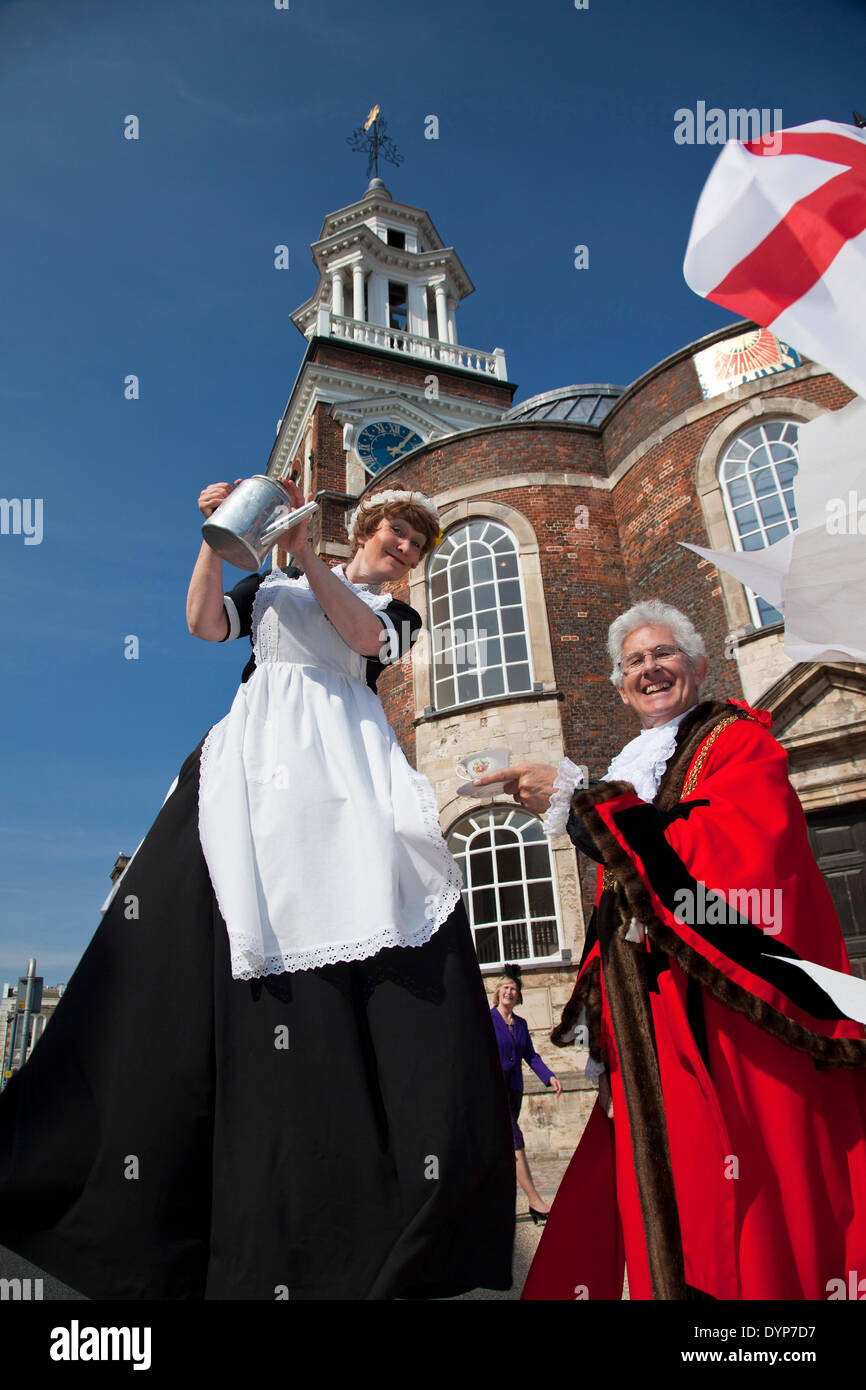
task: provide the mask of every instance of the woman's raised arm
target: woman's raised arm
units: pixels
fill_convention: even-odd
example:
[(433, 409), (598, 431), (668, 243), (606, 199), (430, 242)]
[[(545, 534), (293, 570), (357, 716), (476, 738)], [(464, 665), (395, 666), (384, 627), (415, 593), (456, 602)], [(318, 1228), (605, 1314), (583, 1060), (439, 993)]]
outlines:
[[(228, 634), (223, 592), (223, 563), (221, 557), (203, 541), (189, 584), (186, 607), (187, 623), (191, 634), (206, 641), (222, 641)], [(224, 482), (210, 485), (203, 490), (198, 499), (198, 506), (204, 517), (208, 518), (241, 480), (237, 479), (234, 485)]]
[[(293, 526), (279, 538), (281, 545), (291, 552), (295, 564), (303, 570), (317, 600), (339, 634), (352, 650), (366, 657), (377, 657), (380, 653), (388, 631), (376, 614), (335, 575), (325, 561), (318, 556), (308, 538), (306, 519)], [(303, 494), (294, 482), (283, 479), (283, 484), (295, 509), (304, 503)]]

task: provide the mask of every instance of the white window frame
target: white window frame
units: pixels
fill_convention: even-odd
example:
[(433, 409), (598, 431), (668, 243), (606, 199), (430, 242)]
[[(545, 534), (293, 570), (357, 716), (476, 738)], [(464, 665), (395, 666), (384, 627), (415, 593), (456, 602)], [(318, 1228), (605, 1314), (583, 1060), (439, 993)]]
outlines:
[[(470, 632), (476, 658), (485, 656), (484, 644), (479, 642), (475, 595), (477, 587), (472, 578), (472, 560), (468, 554), (465, 562), (469, 566), (471, 603), (470, 611), (464, 615), (455, 615), (453, 611), (453, 592), (450, 580), (451, 565), (442, 554), (442, 546), (434, 551), (427, 564), (426, 583), (429, 626), (432, 639), (431, 678), (433, 707), (437, 712), (532, 693), (535, 679), (532, 655), (532, 645), (525, 588), (518, 542), (510, 528), (497, 519), (472, 516), (450, 528), (443, 539), (443, 545), (465, 532), (467, 549), (475, 541), (489, 545), (494, 571), (491, 581), (494, 587), (495, 607), (500, 629), (498, 636), (491, 637), (501, 642), (501, 661), (487, 665), (466, 664), (462, 669), (453, 664), (451, 677), (441, 675), (442, 658), (447, 652), (456, 650), (455, 633), (460, 633), (464, 639)], [(516, 564), (522, 622), (519, 630), (506, 633), (503, 628), (500, 583), (516, 581), (498, 579), (495, 567), (497, 556), (489, 539), (468, 534), (470, 529), (478, 526), (491, 527), (500, 533), (494, 539), (508, 538)], [(483, 672), (498, 668), (503, 672), (503, 690), (494, 694), (484, 694), (481, 688)], [(479, 675), (479, 693), (463, 698), (459, 694), (459, 677), (474, 671)], [(435, 563), (445, 561), (442, 567), (448, 576), (447, 593), (434, 599), (432, 588)], [(505, 640), (522, 636), (525, 648), (525, 659), (508, 661), (505, 656)], [(527, 685), (518, 689), (508, 689), (508, 667), (524, 666), (528, 668)], [(453, 679), (455, 700), (451, 703), (440, 703), (440, 693), (444, 680)], [(450, 616), (445, 624), (434, 619), (434, 604), (439, 605), (447, 596)], [(446, 634), (451, 641), (444, 645), (441, 634)], [(514, 609), (518, 605), (508, 604), (506, 610)]]
[[(520, 808), (494, 804), (466, 813), (457, 820), (447, 836), (448, 847), (460, 866), (464, 884), (464, 901), (471, 928), (474, 947), (478, 930), (496, 928), (498, 934), (499, 956), (497, 961), (479, 961), (480, 969), (500, 969), (506, 960), (516, 963), (531, 964), (560, 962), (562, 958), (562, 936), (560, 902), (553, 854), (547, 836), (527, 842), (532, 845), (545, 845), (548, 857), (548, 876), (527, 878), (525, 853), (526, 843), (521, 830), (533, 824), (541, 825), (540, 818)], [(500, 919), (475, 923), (472, 896), (472, 889), (489, 888), (494, 892), (499, 909), (498, 889), (502, 886), (514, 887), (518, 883), (522, 886), (525, 914), (524, 918), (509, 918), (506, 924)], [(506, 880), (504, 885), (500, 884), (497, 850), (506, 847), (493, 844), (495, 829), (513, 829), (516, 845), (520, 849), (521, 880)], [(471, 881), (471, 843), (477, 836), (489, 832), (492, 844), (481, 852), (491, 854), (493, 866), (493, 883), (473, 885)], [(553, 900), (553, 916), (534, 919), (530, 918), (528, 886), (534, 883), (550, 883)], [(525, 926), (529, 955), (520, 955), (504, 952), (503, 928), (521, 923)], [(551, 953), (543, 955), (533, 954), (533, 922), (543, 923), (552, 922), (555, 933), (555, 946)], [(460, 829), (468, 823), (473, 827), (470, 833)]]
[[(724, 475), (730, 452), (740, 441), (752, 450), (750, 458), (744, 461), (744, 477), (749, 487), (751, 503), (758, 519), (758, 528), (749, 534), (760, 534), (764, 543), (760, 549), (769, 548), (767, 541), (767, 527), (752, 478), (752, 460), (759, 449), (769, 450), (769, 445), (777, 441), (767, 441), (766, 427), (773, 424), (792, 426), (797, 430), (798, 438), (794, 450), (799, 468), (799, 430), (803, 422), (787, 415), (766, 415), (746, 425), (730, 438), (721, 453), (717, 467), (717, 479), (721, 493), (730, 535), (735, 551), (745, 554), (754, 553), (744, 549), (729, 489), (729, 480)], [(778, 475), (778, 463), (769, 456), (765, 465), (772, 468), (777, 496), (782, 504), (790, 534), (798, 528), (796, 514), (792, 518)], [(743, 586), (753, 624), (758, 630), (779, 621), (775, 618), (764, 619), (759, 608), (757, 597), (751, 589)], [(761, 445), (752, 446), (744, 437), (756, 430), (762, 431)]]

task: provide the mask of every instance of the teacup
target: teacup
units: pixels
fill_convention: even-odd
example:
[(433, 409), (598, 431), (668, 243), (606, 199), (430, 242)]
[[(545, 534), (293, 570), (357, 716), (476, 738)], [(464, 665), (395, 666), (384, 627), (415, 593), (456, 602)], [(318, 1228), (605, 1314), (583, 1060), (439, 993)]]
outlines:
[[(511, 750), (507, 747), (497, 747), (465, 755), (456, 762), (455, 768), (458, 778), (470, 783), (475, 779), (487, 773), (507, 769), (509, 765)], [(508, 780), (503, 776), (502, 781)]]

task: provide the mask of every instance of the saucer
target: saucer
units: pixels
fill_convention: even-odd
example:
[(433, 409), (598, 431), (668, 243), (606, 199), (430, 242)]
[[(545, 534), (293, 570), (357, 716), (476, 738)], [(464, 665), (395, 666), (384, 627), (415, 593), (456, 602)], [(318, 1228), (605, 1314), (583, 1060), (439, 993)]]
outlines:
[(501, 781), (493, 782), (481, 787), (476, 787), (472, 781), (467, 782), (457, 787), (457, 795), (479, 799), (496, 793), (510, 780), (517, 780), (504, 776)]

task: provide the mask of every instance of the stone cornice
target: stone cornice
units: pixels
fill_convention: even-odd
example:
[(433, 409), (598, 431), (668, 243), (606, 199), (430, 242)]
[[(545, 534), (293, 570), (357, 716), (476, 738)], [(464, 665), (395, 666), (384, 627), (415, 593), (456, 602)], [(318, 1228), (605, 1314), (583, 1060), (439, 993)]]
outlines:
[(336, 233), (339, 229), (364, 220), (371, 215), (377, 215), (389, 220), (404, 221), (414, 226), (434, 249), (441, 249), (444, 244), (426, 210), (397, 202), (381, 193), (376, 192), (366, 195), (356, 202), (327, 215), (322, 225), (319, 237), (320, 241)]
[(803, 809), (807, 813), (837, 808), (842, 811), (851, 809), (866, 798), (866, 778), (855, 773), (850, 776), (839, 777), (838, 770), (834, 775), (834, 783), (814, 786), (795, 787)]
[(821, 763), (833, 761), (837, 757), (841, 741), (848, 756), (866, 752), (866, 716), (855, 723), (847, 723), (842, 731), (837, 727), (819, 730), (813, 730), (797, 735), (782, 735), (779, 740), (788, 752), (791, 765), (798, 767), (807, 765), (817, 759)]
[(538, 705), (550, 701), (559, 702), (562, 697), (558, 688), (538, 692), (514, 693), (481, 699), (418, 715), (412, 720), (415, 727), (457, 717), (472, 711), (478, 710), (482, 711), (497, 707), (530, 703)]
[(329, 274), (334, 270), (346, 268), (359, 258), (357, 252), (363, 252), (377, 269), (397, 269), (410, 280), (439, 267), (448, 275), (459, 300), (474, 292), (475, 287), (453, 247), (441, 247), (421, 252), (415, 252), (393, 246), (385, 242), (363, 222), (314, 243), (311, 247), (314, 263), (320, 273), (320, 281), (312, 300), (316, 300)]
[[(533, 487), (590, 487), (607, 490), (608, 482), (593, 475), (559, 471), (550, 471), (496, 476), (468, 484), (435, 492), (436, 500), (439, 508), (476, 497), (491, 497), (495, 492)], [(417, 458), (422, 453), (419, 448), (413, 457)]]

